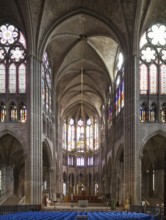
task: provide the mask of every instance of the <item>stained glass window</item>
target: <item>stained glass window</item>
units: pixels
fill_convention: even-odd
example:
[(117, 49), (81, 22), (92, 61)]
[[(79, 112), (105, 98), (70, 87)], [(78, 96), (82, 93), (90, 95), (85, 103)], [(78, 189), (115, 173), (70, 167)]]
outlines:
[(117, 84), (116, 82), (117, 88), (116, 88), (115, 103), (116, 114), (117, 116), (119, 112), (120, 113), (121, 110), (124, 106), (124, 81), (122, 78), (121, 80), (119, 76), (118, 79), (119, 83)]
[(75, 129), (74, 120), (72, 119), (71, 118), (69, 123), (68, 130), (68, 149), (69, 151), (75, 148)]
[(156, 104), (152, 103), (150, 107), (149, 116), (149, 121), (151, 122), (155, 122), (156, 120)]
[(27, 118), (27, 110), (25, 105), (23, 103), (20, 107), (19, 118), (20, 118), (20, 122), (26, 122)]
[(166, 106), (164, 103), (161, 107), (160, 112), (160, 119), (162, 123), (165, 123), (166, 121)]
[(51, 86), (52, 80), (52, 74), (49, 60), (47, 52), (44, 52), (43, 57), (43, 62), (41, 70), (42, 70), (42, 82), (41, 80), (42, 88), (42, 100), (43, 110), (46, 110), (47, 113), (50, 113), (52, 108), (52, 99), (51, 95), (52, 85)]
[(79, 166), (84, 166), (84, 161), (85, 163), (84, 157), (78, 157), (76, 161), (78, 167)]
[(140, 108), (140, 120), (141, 122), (145, 122), (148, 121), (148, 109), (146, 105), (146, 104), (143, 103)]
[(84, 125), (83, 127), (84, 124), (82, 119), (79, 119), (77, 125), (77, 145), (78, 151), (83, 152), (84, 152)]
[[(146, 91), (149, 91), (149, 94), (162, 94), (166, 94), (166, 69), (165, 64), (161, 64), (166, 61), (166, 52), (165, 48), (166, 44), (166, 26), (162, 24), (155, 24), (150, 27), (143, 35), (140, 41), (141, 42), (140, 47), (140, 93), (149, 95)], [(160, 84), (159, 82), (160, 79)]]
[(25, 93), (26, 85), (26, 69), (25, 64), (21, 64), (18, 69), (18, 73), (19, 77), (18, 75), (19, 79), (19, 93)]
[(119, 71), (122, 67), (124, 59), (123, 58), (123, 54), (120, 52), (118, 56), (118, 59), (117, 68)]
[(42, 105), (44, 110), (45, 106), (45, 101), (46, 99), (45, 94), (46, 96), (45, 91), (45, 82), (44, 73), (44, 69), (43, 65), (41, 66), (42, 76), (41, 86), (42, 88)]
[(117, 75), (115, 81), (116, 88), (114, 100), (115, 108), (116, 115), (118, 115), (123, 107), (124, 107), (124, 76), (123, 59), (123, 54), (120, 52), (117, 57), (118, 60), (116, 70), (117, 68)]
[(148, 36), (148, 40), (150, 41), (152, 45), (157, 45), (162, 46), (166, 45), (166, 26), (161, 24), (154, 24), (147, 32)]
[(67, 140), (66, 142), (67, 134), (67, 125), (65, 120), (63, 130), (63, 148), (66, 149), (67, 149)]
[(3, 102), (2, 104), (1, 102), (0, 109), (0, 122), (5, 122), (6, 120), (6, 107)]
[(69, 156), (68, 159), (68, 165), (73, 166), (73, 157)]
[(93, 165), (93, 157), (88, 157), (88, 164), (89, 166)]
[(0, 64), (0, 93), (5, 93), (6, 91), (6, 85), (5, 87), (6, 83), (5, 70), (5, 65), (4, 64)]
[(87, 151), (89, 149), (93, 149), (93, 127), (90, 119), (87, 120), (86, 131), (86, 141)]
[(147, 62), (151, 62), (155, 60), (156, 58), (156, 51), (153, 49), (149, 47), (144, 48), (141, 52), (141, 59)]
[(14, 44), (13, 43), (18, 41), (19, 37), (19, 33), (17, 28), (10, 24), (4, 24), (6, 25), (2, 25), (0, 28), (0, 40), (1, 44), (8, 45)]
[(123, 78), (121, 85), (121, 106), (123, 109), (124, 105), (124, 80)]
[[(73, 157), (73, 164), (75, 160), (78, 166), (83, 166), (85, 162), (85, 160), (87, 165), (89, 160), (90, 160), (91, 166), (93, 162), (93, 152), (99, 148), (98, 138), (98, 123), (96, 119), (94, 121), (93, 117), (91, 120), (88, 116), (85, 120), (85, 117), (84, 120), (80, 118), (78, 119), (70, 118), (72, 119), (65, 119), (63, 129), (63, 148), (67, 150), (68, 150), (70, 156)], [(91, 159), (87, 159), (90, 158), (92, 158)]]
[(13, 25), (6, 23), (8, 24), (1, 25), (0, 28), (0, 93), (7, 93), (5, 92), (14, 93), (25, 93), (26, 91), (26, 82), (25, 84), (26, 76), (26, 42), (24, 37), (22, 33)]
[(17, 108), (15, 104), (13, 103), (11, 103), (10, 108), (10, 121), (12, 122), (16, 122), (17, 120)]
[(149, 69), (150, 83), (150, 94), (156, 94), (157, 92), (157, 70), (156, 65), (152, 64), (151, 64), (149, 68), (150, 70)]
[[(166, 63), (165, 65), (166, 59), (166, 25), (158, 23), (148, 28), (143, 35), (140, 41), (140, 66), (139, 70), (140, 74), (140, 94), (145, 96), (140, 96), (141, 99), (147, 99), (146, 101), (149, 107), (148, 112), (141, 109), (142, 115), (146, 116), (148, 113), (148, 117), (141, 117), (140, 120), (143, 121), (155, 122), (158, 121), (165, 122), (165, 113), (164, 109), (159, 107), (164, 95), (166, 95)], [(160, 104), (155, 106), (150, 106), (151, 102)]]
[(164, 64), (163, 63), (160, 67), (160, 73), (161, 77), (160, 75), (161, 79), (161, 94), (166, 94), (166, 65)]
[(46, 108), (48, 112), (49, 104), (49, 90), (47, 85), (46, 88)]
[(94, 142), (95, 149), (96, 151), (99, 147), (98, 136), (98, 125), (97, 120), (95, 120), (94, 129), (95, 130), (94, 133), (94, 138), (95, 144)]
[(9, 67), (9, 92), (12, 93), (16, 93), (16, 68), (15, 64), (11, 64)]
[(148, 75), (147, 66), (145, 64), (141, 64), (143, 65), (140, 65), (140, 90), (141, 94), (147, 94), (148, 88)]

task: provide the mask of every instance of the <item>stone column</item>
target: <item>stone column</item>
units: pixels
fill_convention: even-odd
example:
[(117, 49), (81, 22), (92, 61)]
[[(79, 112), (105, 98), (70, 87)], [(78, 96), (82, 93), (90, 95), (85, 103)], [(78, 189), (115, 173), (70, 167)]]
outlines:
[[(57, 148), (54, 146), (57, 146), (56, 139), (57, 138), (56, 131), (57, 131), (56, 126), (56, 117), (55, 119), (56, 111), (56, 102), (53, 98), (52, 101), (52, 107), (53, 105), (52, 113), (53, 111), (52, 116), (52, 137), (53, 147), (54, 145), (53, 150), (53, 159), (51, 165), (51, 192), (53, 193), (57, 193), (57, 181), (56, 177), (57, 171), (57, 162), (56, 164), (58, 157), (57, 152)], [(52, 97), (55, 97), (56, 100), (56, 94), (54, 86), (52, 89)]]
[(165, 155), (164, 166), (164, 219), (166, 219), (166, 157)]
[(34, 57), (32, 55), (29, 59), (29, 67), (30, 67), (27, 71), (27, 85), (29, 85), (28, 89), (29, 95), (29, 105), (28, 109), (29, 115), (28, 114), (29, 124), (29, 141), (30, 145), (28, 150), (28, 154), (26, 160), (25, 168), (26, 172), (26, 203), (29, 204), (41, 204), (42, 202), (42, 114), (41, 91), (41, 62)]
[(124, 119), (124, 134), (125, 139), (124, 154), (124, 176), (125, 198), (125, 202), (128, 198), (130, 204), (140, 205), (141, 203), (141, 160), (139, 157), (139, 150), (137, 144), (137, 133), (138, 127), (137, 129), (139, 117), (139, 110), (138, 106), (139, 100), (139, 77), (138, 58), (134, 55), (130, 57), (128, 57), (125, 67), (125, 96)]

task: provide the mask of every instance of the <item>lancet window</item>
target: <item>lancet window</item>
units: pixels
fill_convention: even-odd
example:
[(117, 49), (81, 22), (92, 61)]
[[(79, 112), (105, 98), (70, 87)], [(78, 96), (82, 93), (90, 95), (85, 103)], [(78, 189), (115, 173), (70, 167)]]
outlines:
[(63, 132), (63, 149), (68, 152), (68, 165), (72, 165), (75, 164), (78, 166), (84, 166), (85, 164), (92, 165), (93, 165), (93, 156), (95, 152), (99, 147), (98, 138), (98, 124), (97, 119), (93, 118), (83, 118), (85, 119), (79, 118), (80, 119), (69, 118), (71, 119), (67, 119), (64, 121)]
[(52, 78), (52, 74), (49, 59), (47, 52), (44, 52), (43, 57), (43, 61), (41, 69), (42, 69), (42, 83), (41, 81), (42, 87), (42, 103), (44, 112), (45, 112), (49, 115), (51, 115), (52, 109)]
[(123, 54), (120, 52), (118, 55), (116, 70), (117, 74), (115, 82), (115, 110), (117, 116), (121, 111), (121, 110), (124, 106), (124, 76), (123, 59)]

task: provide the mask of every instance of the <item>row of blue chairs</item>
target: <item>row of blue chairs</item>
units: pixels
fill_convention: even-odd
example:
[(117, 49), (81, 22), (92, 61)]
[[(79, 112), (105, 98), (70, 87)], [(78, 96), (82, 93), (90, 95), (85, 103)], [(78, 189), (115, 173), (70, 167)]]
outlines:
[(79, 219), (80, 216), (85, 217), (84, 219), (93, 220), (154, 220), (156, 219), (152, 216), (147, 214), (142, 213), (130, 212), (96, 212), (98, 211), (90, 212), (78, 212), (74, 211), (58, 212), (50, 212), (34, 211), (31, 211), (27, 212), (20, 212), (13, 214), (0, 215), (0, 220), (72, 220)]

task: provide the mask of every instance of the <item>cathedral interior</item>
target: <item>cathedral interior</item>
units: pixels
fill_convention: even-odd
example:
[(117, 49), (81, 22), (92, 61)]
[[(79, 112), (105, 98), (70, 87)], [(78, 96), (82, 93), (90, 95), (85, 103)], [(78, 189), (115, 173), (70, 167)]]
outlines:
[(166, 0), (160, 0), (52, 0), (0, 0), (0, 204), (43, 204), (44, 195), (48, 195), (51, 201), (55, 195), (56, 200), (68, 202), (72, 199), (75, 202), (85, 199), (91, 202), (114, 201), (124, 207), (127, 200), (131, 205), (141, 205), (143, 201), (147, 204), (166, 204)]

